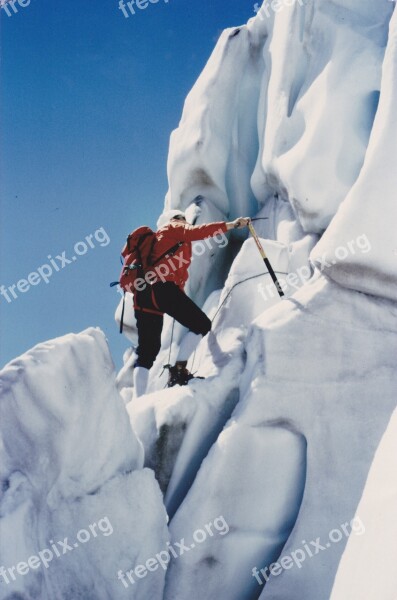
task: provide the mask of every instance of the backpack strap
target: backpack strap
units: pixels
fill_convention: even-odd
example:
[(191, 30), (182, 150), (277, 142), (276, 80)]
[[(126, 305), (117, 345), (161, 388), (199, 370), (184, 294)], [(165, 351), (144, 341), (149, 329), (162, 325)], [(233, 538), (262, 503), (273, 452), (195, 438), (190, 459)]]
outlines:
[(125, 307), (125, 296), (126, 294), (124, 290), (123, 300), (122, 311), (120, 323), (120, 334), (122, 334), (123, 330), (124, 317)]
[(152, 263), (152, 262), (151, 258), (153, 253), (154, 247), (157, 241), (156, 236), (154, 233), (152, 242), (149, 253), (148, 252), (147, 262), (147, 266), (152, 266), (156, 263)]
[[(148, 232), (146, 233), (145, 233), (140, 236), (136, 245), (136, 249), (138, 250), (139, 246), (140, 246), (144, 239), (153, 234), (152, 232)], [(132, 250), (130, 246), (130, 240), (133, 236), (131, 233), (127, 238), (127, 247), (130, 254)]]
[(173, 256), (176, 252), (185, 242), (181, 241), (176, 244), (171, 248), (165, 252), (154, 262), (153, 262), (151, 266), (155, 265), (168, 256)]
[[(138, 265), (137, 263), (136, 268), (140, 271), (140, 275), (144, 275), (144, 267), (141, 254), (140, 247), (142, 243), (147, 237), (151, 235), (155, 238), (154, 234), (150, 232), (148, 232), (140, 236), (135, 248), (138, 260)], [(151, 253), (154, 243), (155, 239), (154, 239), (151, 248)]]

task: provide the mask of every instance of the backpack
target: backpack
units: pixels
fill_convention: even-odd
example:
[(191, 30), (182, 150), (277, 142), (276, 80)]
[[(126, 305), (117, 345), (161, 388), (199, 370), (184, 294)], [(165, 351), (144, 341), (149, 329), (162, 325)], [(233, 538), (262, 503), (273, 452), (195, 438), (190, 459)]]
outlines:
[(155, 244), (157, 240), (155, 232), (150, 228), (146, 226), (142, 226), (132, 232), (127, 238), (127, 240), (121, 252), (122, 262), (123, 264), (119, 280), (111, 283), (110, 286), (120, 285), (124, 292), (122, 312), (120, 324), (120, 332), (122, 334), (125, 304), (125, 296), (126, 292), (133, 293), (135, 291), (134, 285), (137, 279), (144, 277), (147, 270), (163, 260), (165, 257), (173, 255), (185, 242), (179, 242), (165, 252), (153, 262), (152, 255)]
[(122, 250), (121, 255), (123, 259), (123, 265), (119, 280), (120, 287), (126, 292), (132, 293), (134, 289), (134, 284), (138, 278), (144, 277), (146, 271), (151, 265), (151, 256), (156, 240), (156, 234), (148, 227), (144, 226), (135, 230), (127, 237), (127, 241)]

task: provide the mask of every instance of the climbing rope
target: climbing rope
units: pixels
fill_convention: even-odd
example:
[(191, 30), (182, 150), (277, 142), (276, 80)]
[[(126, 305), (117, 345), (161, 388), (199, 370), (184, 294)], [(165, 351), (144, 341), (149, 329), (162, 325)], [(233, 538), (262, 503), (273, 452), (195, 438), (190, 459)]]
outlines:
[[(259, 273), (261, 274), (254, 275), (246, 278), (240, 281), (233, 285), (220, 305), (217, 310), (214, 316), (211, 320), (212, 325), (213, 324), (217, 316), (232, 292), (237, 286), (250, 280), (255, 279), (259, 277), (264, 277), (262, 276), (270, 273)], [(192, 364), (190, 370), (193, 374), (193, 370), (197, 348), (196, 346), (193, 355)], [(279, 275), (287, 275), (287, 272), (275, 271)]]
[[(265, 256), (262, 246), (260, 249), (262, 256), (266, 260), (265, 264), (268, 269), (267, 272), (251, 276), (244, 279), (240, 281), (233, 285), (220, 305), (217, 309), (211, 321), (212, 324), (232, 292), (237, 286), (250, 280), (260, 277), (267, 274), (271, 275), (272, 279), (277, 282), (277, 289), (281, 297), (282, 294), (281, 289), (276, 278), (275, 277), (275, 273), (279, 274), (287, 275), (287, 272), (274, 271), (268, 263), (266, 255)], [(170, 347), (169, 354), (168, 365), (171, 365), (171, 352), (174, 330), (175, 320), (174, 318), (172, 327)], [(190, 369), (191, 373), (193, 373), (194, 364), (196, 355), (197, 347), (196, 347), (193, 354), (192, 363)], [(264, 218), (256, 218), (250, 220), (252, 221), (265, 220), (269, 220), (269, 216)], [(251, 224), (250, 230), (253, 234), (253, 229)], [(164, 368), (160, 376), (161, 377), (164, 372)], [(257, 237), (255, 234), (255, 238)]]
[[(239, 285), (248, 281), (259, 277), (263, 277), (263, 275), (269, 274), (268, 272), (266, 273), (262, 273), (248, 277), (240, 281), (233, 285), (224, 299), (218, 308), (214, 316), (211, 321), (212, 323), (214, 322), (216, 317), (228, 298), (234, 289)], [(284, 274), (282, 275), (286, 275), (289, 273), (285, 272), (275, 271), (278, 275)]]
[(169, 353), (168, 364), (171, 364), (171, 353), (172, 349), (173, 337), (174, 333), (175, 319), (173, 319), (173, 321), (171, 333), (171, 338), (170, 342)]

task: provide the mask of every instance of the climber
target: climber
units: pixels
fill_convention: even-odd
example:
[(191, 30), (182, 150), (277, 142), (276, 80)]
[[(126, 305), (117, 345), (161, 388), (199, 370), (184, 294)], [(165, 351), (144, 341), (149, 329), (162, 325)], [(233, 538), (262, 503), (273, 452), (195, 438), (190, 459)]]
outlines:
[[(217, 222), (194, 226), (187, 223), (184, 213), (179, 210), (169, 210), (162, 214), (158, 220), (155, 244), (152, 253), (151, 262), (157, 266), (151, 273), (149, 285), (145, 285), (143, 290), (134, 290), (134, 305), (138, 334), (138, 344), (133, 374), (135, 397), (145, 394), (149, 372), (160, 350), (164, 312), (190, 330), (182, 342), (175, 366), (170, 368), (169, 386), (186, 383), (193, 377), (186, 368), (187, 360), (201, 338), (211, 330), (211, 321), (206, 315), (183, 291), (188, 278), (188, 270), (192, 256), (192, 242), (215, 236), (235, 228), (242, 228), (248, 226), (249, 218), (241, 217), (231, 222)], [(180, 246), (171, 254), (166, 254), (172, 247), (174, 251), (179, 242)], [(145, 279), (149, 283), (149, 276)]]

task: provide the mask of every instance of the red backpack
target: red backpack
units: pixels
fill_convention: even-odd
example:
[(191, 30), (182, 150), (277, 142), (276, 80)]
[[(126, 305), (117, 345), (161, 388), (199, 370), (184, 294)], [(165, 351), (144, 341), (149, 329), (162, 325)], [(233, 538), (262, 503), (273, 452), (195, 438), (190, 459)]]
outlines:
[(131, 233), (128, 237), (126, 243), (123, 248), (121, 254), (124, 260), (119, 282), (120, 287), (126, 292), (134, 292), (134, 284), (137, 279), (144, 277), (146, 270), (152, 265), (151, 260), (152, 251), (156, 242), (156, 234), (148, 226), (142, 226)]
[(120, 285), (124, 292), (123, 305), (120, 326), (120, 332), (122, 334), (125, 304), (125, 293), (128, 292), (132, 293), (136, 291), (134, 285), (138, 278), (144, 278), (146, 271), (165, 258), (174, 254), (184, 242), (179, 242), (163, 254), (153, 262), (151, 258), (155, 244), (157, 240), (155, 231), (146, 226), (142, 226), (135, 230), (129, 235), (121, 253), (123, 264), (119, 280), (111, 283), (110, 286)]

